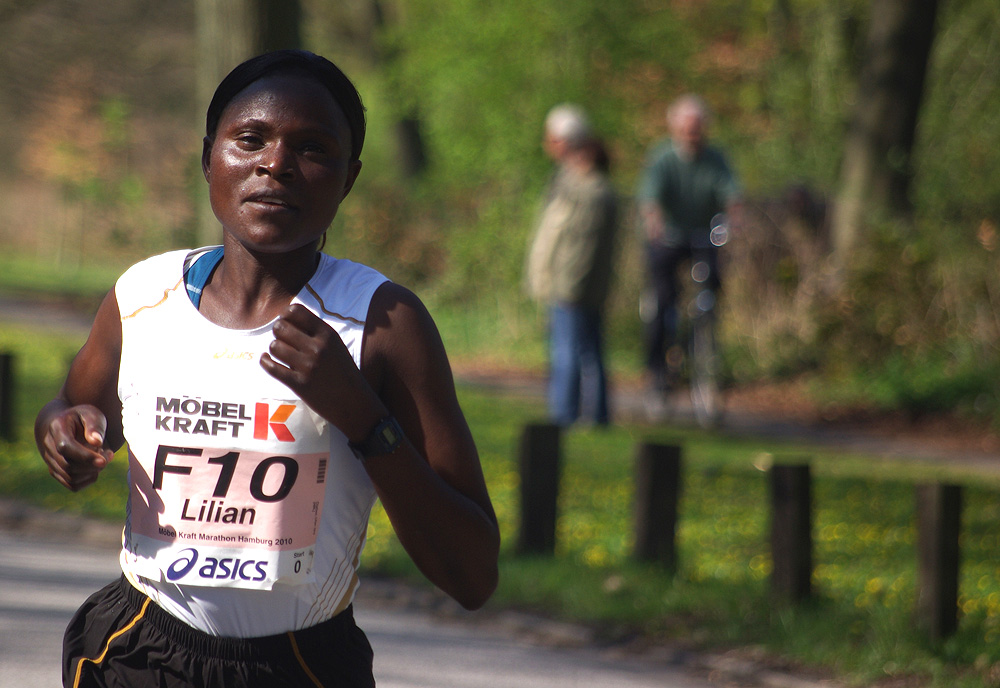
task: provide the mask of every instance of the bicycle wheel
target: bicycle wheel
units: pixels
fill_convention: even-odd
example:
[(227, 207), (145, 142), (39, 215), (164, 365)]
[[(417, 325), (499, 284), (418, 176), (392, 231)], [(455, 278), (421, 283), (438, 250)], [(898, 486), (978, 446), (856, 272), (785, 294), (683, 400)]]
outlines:
[(713, 427), (721, 420), (722, 404), (719, 380), (720, 365), (716, 339), (714, 310), (707, 310), (693, 319), (690, 341), (691, 354), (690, 379), (691, 400), (696, 421), (701, 427), (708, 428)]

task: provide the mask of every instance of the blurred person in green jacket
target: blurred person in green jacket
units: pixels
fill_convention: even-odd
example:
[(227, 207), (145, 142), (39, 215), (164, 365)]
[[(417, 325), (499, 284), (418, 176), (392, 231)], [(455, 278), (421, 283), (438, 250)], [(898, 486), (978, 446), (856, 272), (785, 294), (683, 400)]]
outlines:
[(585, 415), (594, 426), (607, 426), (610, 418), (603, 348), (603, 313), (610, 286), (617, 221), (617, 198), (609, 179), (609, 158), (603, 143), (594, 135), (585, 113), (578, 106), (566, 104), (553, 108), (547, 116), (543, 148), (558, 167), (549, 187), (528, 255), (526, 273), (529, 292), (534, 299), (548, 308), (550, 344), (548, 407), (551, 421), (563, 427), (570, 426)]
[(709, 110), (701, 97), (687, 94), (673, 102), (666, 111), (670, 138), (654, 145), (647, 157), (637, 192), (646, 256), (650, 291), (655, 297), (653, 306), (643, 312), (646, 365), (652, 390), (658, 393), (669, 392), (670, 381), (666, 363), (667, 352), (675, 343), (677, 327), (678, 267), (685, 260), (704, 261), (710, 266), (709, 287), (715, 290), (719, 288), (718, 250), (709, 239), (712, 218), (719, 213), (737, 214), (741, 196), (740, 183), (721, 150), (709, 144), (706, 131), (709, 121)]

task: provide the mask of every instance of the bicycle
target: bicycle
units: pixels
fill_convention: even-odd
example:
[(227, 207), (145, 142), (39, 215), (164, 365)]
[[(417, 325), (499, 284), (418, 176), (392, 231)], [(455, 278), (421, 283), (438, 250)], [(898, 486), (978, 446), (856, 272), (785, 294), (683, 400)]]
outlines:
[[(685, 281), (678, 303), (686, 304), (685, 309), (678, 308), (677, 338), (673, 346), (668, 349), (666, 365), (671, 380), (687, 379), (694, 418), (698, 425), (704, 428), (714, 427), (722, 420), (724, 403), (721, 387), (721, 357), (717, 341), (717, 313), (716, 275), (712, 274), (713, 262), (706, 257), (707, 252), (716, 251), (729, 241), (730, 228), (727, 216), (721, 213), (713, 217), (704, 245), (692, 244), (689, 279)], [(640, 318), (650, 323), (656, 310), (656, 296), (652, 289), (647, 289), (640, 300)], [(654, 399), (650, 409), (651, 415), (660, 416), (663, 410), (656, 406), (663, 401)]]

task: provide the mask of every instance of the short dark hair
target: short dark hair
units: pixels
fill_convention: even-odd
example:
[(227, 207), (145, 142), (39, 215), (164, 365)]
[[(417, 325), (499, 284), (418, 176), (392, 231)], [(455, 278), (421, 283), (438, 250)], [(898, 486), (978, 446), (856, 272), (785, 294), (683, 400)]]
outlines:
[(233, 69), (222, 81), (217, 88), (207, 111), (206, 120), (206, 134), (210, 139), (214, 139), (223, 111), (236, 96), (251, 84), (266, 76), (279, 73), (298, 73), (315, 79), (327, 88), (346, 116), (351, 134), (351, 160), (359, 160), (366, 131), (365, 110), (358, 91), (348, 77), (335, 65), (326, 58), (304, 50), (278, 50), (250, 58)]

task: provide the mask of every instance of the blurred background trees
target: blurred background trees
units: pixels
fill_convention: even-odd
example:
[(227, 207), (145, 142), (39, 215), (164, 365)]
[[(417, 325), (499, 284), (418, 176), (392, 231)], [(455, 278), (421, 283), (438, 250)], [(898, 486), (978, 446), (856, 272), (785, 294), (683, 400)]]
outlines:
[(907, 219), (912, 209), (910, 189), (913, 174), (912, 158), (938, 9), (938, 1), (910, 2), (906, 0), (871, 0), (867, 33), (850, 121), (846, 133), (836, 205), (831, 228), (838, 267), (849, 265), (854, 247), (870, 215)]
[[(298, 0), (195, 0), (196, 70), (196, 102), (208, 104), (220, 82), (235, 65), (254, 55), (273, 50), (302, 47), (301, 29), (302, 21), (301, 10)], [(197, 205), (196, 235), (198, 244), (205, 245), (221, 242), (221, 232), (205, 195), (196, 197)]]
[[(0, 150), (8, 164), (0, 172), (0, 240), (6, 253), (64, 265), (126, 263), (160, 249), (199, 242), (197, 207), (205, 199), (199, 161), (206, 95), (229, 63), (264, 45), (262, 28), (279, 26), (266, 7), (297, 8), (290, 40), (333, 58), (356, 80), (368, 106), (370, 131), (360, 183), (339, 216), (327, 250), (373, 264), (442, 308), (501, 324), (493, 346), (515, 351), (521, 338), (537, 337), (538, 316), (521, 294), (523, 256), (541, 190), (551, 170), (539, 147), (543, 114), (556, 102), (577, 101), (588, 109), (612, 151), (614, 181), (628, 199), (647, 148), (665, 134), (664, 107), (682, 92), (701, 92), (716, 112), (712, 136), (729, 151), (751, 197), (748, 221), (728, 247), (724, 334), (730, 377), (735, 383), (807, 375), (821, 381), (825, 395), (920, 411), (945, 408), (996, 414), (1000, 319), (997, 223), (1000, 216), (1000, 7), (994, 0), (912, 3), (899, 0), (620, 0), (511, 0), (506, 3), (436, 0), (177, 1), (0, 0), (5, 49), (0, 56)], [(613, 345), (625, 358), (639, 346), (636, 306), (642, 275), (631, 219), (626, 217), (612, 317)]]

